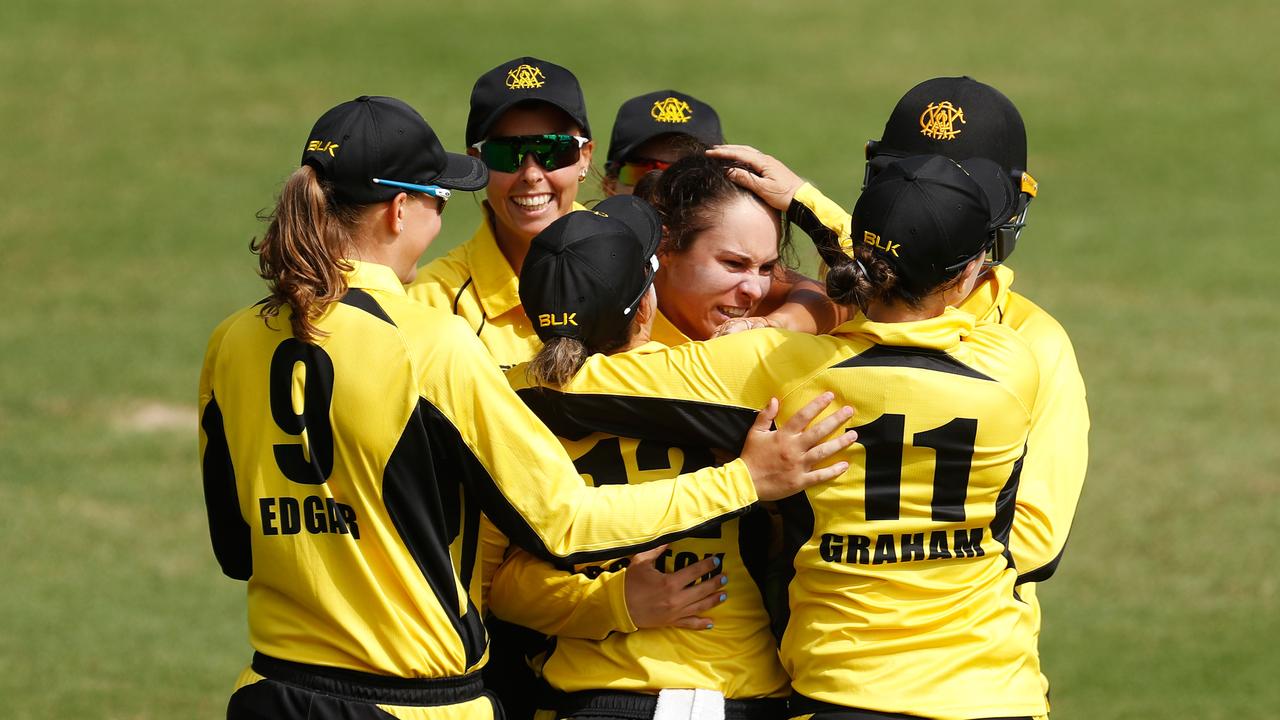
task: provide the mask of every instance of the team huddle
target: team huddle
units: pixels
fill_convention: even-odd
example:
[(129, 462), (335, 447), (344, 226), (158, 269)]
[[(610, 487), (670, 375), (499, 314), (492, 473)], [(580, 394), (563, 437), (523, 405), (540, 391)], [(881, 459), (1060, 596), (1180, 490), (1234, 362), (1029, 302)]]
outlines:
[[(1048, 683), (1039, 667), (1037, 584), (1054, 574), (1086, 473), (1088, 419), (1084, 387), (1068, 336), (1050, 315), (1015, 291), (1008, 264), (1039, 186), (1029, 173), (1023, 119), (1003, 93), (969, 78), (934, 78), (911, 88), (892, 111), (879, 140), (867, 142), (861, 195), (850, 213), (769, 154), (726, 142), (716, 110), (688, 94), (668, 89), (629, 99), (617, 112), (600, 187), (606, 198), (587, 209), (576, 198), (592, 175), (593, 139), (582, 88), (569, 69), (529, 56), (495, 66), (474, 83), (463, 154), (448, 153), (419, 112), (398, 99), (366, 95), (330, 109), (314, 125), (255, 250), (271, 295), (223, 320), (211, 336), (200, 381), (200, 450), (211, 539), (223, 572), (247, 583), (252, 662), (235, 682), (228, 718), (615, 718), (627, 720), (832, 720), (1041, 718), (1048, 716)], [(469, 242), (418, 269), (453, 193), (484, 191), (483, 220)], [(788, 268), (796, 229), (813, 242), (824, 264), (821, 281)]]

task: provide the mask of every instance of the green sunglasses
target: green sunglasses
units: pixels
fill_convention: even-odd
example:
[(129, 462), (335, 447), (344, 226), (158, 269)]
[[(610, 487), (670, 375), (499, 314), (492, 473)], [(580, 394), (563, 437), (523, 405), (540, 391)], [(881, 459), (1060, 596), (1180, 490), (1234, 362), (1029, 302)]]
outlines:
[(546, 134), (489, 138), (476, 143), (472, 147), (478, 151), (482, 160), (489, 169), (497, 172), (514, 173), (519, 169), (528, 155), (532, 154), (538, 164), (545, 170), (557, 170), (577, 163), (581, 155), (581, 148), (589, 142), (589, 138), (565, 134)]

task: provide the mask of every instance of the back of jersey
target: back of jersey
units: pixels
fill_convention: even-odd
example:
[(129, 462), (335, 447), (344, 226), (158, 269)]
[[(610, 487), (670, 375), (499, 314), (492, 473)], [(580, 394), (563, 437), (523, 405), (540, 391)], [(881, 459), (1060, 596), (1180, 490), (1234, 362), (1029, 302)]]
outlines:
[[(470, 564), (459, 556), (460, 536), (478, 517), (478, 508), (465, 513), (458, 477), (436, 477), (440, 451), (426, 431), (417, 388), (417, 370), (400, 332), (410, 312), (415, 326), (435, 310), (410, 306), (389, 269), (359, 264), (346, 298), (330, 307), (317, 324), (328, 335), (309, 345), (292, 337), (287, 308), (267, 326), (253, 307), (231, 317), (214, 333), (201, 382), (203, 463), (214, 549), (228, 574), (248, 580), (250, 638), (256, 651), (291, 661), (404, 677), (461, 676), (481, 664), (486, 648), (484, 629), (459, 576)], [(440, 312), (440, 324), (461, 322)]]
[(913, 324), (901, 324), (904, 336), (867, 345), (831, 344), (828, 364), (787, 393), (781, 415), (787, 417), (824, 389), (855, 408), (858, 441), (849, 451), (850, 470), (840, 478), (782, 502), (786, 528), (785, 552), (790, 560), (789, 618), (783, 616), (782, 660), (793, 681), (800, 712), (813, 712), (806, 701), (940, 718), (1034, 715), (1046, 713), (1027, 608), (1014, 593), (1016, 574), (1006, 548), (1036, 385), (1036, 365), (1024, 343), (1005, 327), (985, 326), (971, 331), (963, 342), (944, 349), (909, 335)]

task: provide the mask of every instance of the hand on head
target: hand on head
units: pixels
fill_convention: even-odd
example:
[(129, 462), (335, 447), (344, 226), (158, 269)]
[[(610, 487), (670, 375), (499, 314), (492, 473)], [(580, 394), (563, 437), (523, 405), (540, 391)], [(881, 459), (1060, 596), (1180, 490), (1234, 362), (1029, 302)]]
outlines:
[(729, 170), (729, 176), (734, 182), (756, 194), (773, 208), (785, 212), (789, 207), (797, 190), (806, 182), (779, 160), (752, 147), (744, 145), (719, 145), (708, 150), (707, 155), (741, 163), (751, 168), (751, 172), (737, 168)]

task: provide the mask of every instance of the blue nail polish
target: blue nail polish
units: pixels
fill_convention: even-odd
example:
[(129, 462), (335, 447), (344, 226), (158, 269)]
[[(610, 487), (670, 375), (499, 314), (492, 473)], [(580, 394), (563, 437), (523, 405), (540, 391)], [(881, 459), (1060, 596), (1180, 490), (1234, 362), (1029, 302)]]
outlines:
[(727, 584), (728, 580), (727, 576), (722, 575), (720, 578), (720, 584), (723, 585)]
[(720, 567), (721, 565), (721, 561), (719, 557), (718, 556), (714, 556), (713, 558), (715, 567)]
[(727, 599), (727, 593), (722, 593), (719, 598), (720, 602), (725, 602)]
[(713, 623), (708, 623), (705, 629), (709, 630), (713, 628)]

